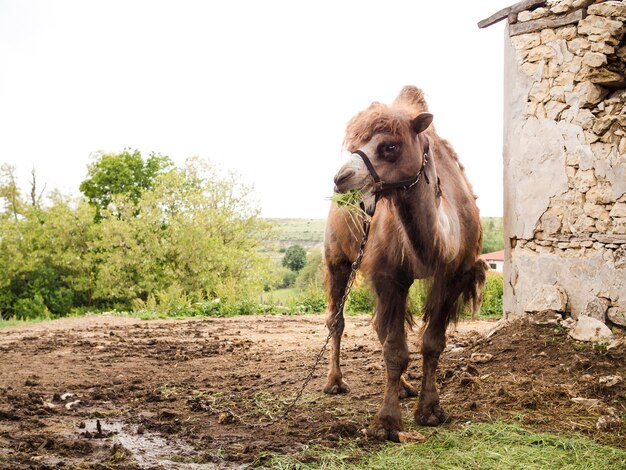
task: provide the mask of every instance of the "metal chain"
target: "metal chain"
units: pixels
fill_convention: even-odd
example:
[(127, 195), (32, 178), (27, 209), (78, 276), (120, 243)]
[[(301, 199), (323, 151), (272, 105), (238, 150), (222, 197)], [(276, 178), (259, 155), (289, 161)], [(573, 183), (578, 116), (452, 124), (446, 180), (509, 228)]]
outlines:
[[(367, 217), (363, 223), (363, 236), (360, 245), (358, 254), (351, 266), (351, 271), (334, 319), (329, 328), (329, 332), (322, 347), (316, 355), (306, 377), (292, 401), (288, 404), (279, 416), (266, 423), (251, 423), (246, 421), (239, 415), (228, 409), (223, 410), (222, 413), (226, 413), (247, 427), (256, 428), (266, 428), (287, 417), (294, 409), (301, 398), (306, 388), (312, 379), (315, 372), (327, 349), (329, 342), (333, 335), (339, 319), (343, 315), (343, 311), (358, 270), (361, 264), (364, 254), (365, 247), (368, 239), (370, 226), (370, 221)], [(215, 413), (220, 412), (209, 405), (210, 410)]]

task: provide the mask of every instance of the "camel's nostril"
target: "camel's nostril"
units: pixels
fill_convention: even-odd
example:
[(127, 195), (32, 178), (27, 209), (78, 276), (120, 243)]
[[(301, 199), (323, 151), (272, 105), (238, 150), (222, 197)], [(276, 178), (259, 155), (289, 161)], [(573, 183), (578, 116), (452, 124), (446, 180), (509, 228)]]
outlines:
[(356, 173), (352, 170), (347, 169), (341, 171), (335, 176), (334, 181), (335, 185), (339, 186), (342, 182), (344, 182), (355, 174)]

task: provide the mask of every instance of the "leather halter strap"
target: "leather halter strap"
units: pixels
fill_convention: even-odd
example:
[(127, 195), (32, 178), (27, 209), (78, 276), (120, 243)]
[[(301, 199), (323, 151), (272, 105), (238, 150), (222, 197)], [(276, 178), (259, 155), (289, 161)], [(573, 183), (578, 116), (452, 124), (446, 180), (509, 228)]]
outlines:
[(428, 163), (428, 158), (429, 148), (427, 144), (424, 154), (421, 167), (416, 176), (408, 179), (392, 182), (388, 182), (382, 181), (369, 158), (363, 151), (359, 150), (352, 152), (360, 156), (374, 181), (374, 193), (378, 195), (380, 193), (386, 190), (401, 188), (408, 190), (410, 189), (418, 183), (423, 174), (427, 184), (430, 184), (429, 178), (425, 172), (425, 168)]

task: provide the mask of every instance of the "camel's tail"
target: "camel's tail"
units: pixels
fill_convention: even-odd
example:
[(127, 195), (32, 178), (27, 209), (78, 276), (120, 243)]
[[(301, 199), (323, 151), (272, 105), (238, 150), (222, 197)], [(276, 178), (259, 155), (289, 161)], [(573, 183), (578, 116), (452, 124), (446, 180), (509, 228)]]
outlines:
[(442, 321), (447, 325), (458, 320), (459, 315), (464, 307), (468, 307), (476, 314), (480, 309), (486, 277), (487, 264), (482, 259), (478, 259), (469, 269), (459, 274), (451, 275), (443, 270), (435, 275), (427, 298), (423, 321), (427, 324), (434, 320)]

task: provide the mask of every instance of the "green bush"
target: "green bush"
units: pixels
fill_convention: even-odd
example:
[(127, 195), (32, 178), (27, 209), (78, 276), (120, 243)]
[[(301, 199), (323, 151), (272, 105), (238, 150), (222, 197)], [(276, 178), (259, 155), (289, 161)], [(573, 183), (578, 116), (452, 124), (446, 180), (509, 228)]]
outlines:
[[(241, 185), (233, 175), (223, 176), (200, 159), (189, 159), (183, 167), (172, 168), (167, 157), (152, 156), (145, 162), (138, 153), (125, 151), (120, 154), (101, 154), (89, 170), (90, 179), (81, 186), (85, 197), (73, 200), (53, 191), (45, 204), (33, 204), (22, 196), (11, 169), (0, 164), (0, 313), (5, 318), (16, 316), (36, 316), (46, 311), (55, 316), (64, 316), (74, 310), (142, 309), (154, 311), (147, 301), (175, 286), (188, 298), (160, 299), (160, 310), (178, 314), (193, 312), (193, 303), (204, 299), (225, 298), (224, 291), (228, 293), (228, 306), (238, 304), (234, 311), (249, 312), (249, 303), (233, 301), (258, 294), (268, 278), (270, 260), (261, 249), (271, 234), (270, 226), (258, 217), (261, 210), (248, 202), (250, 188)], [(111, 174), (108, 170), (128, 167), (134, 170)], [(296, 273), (282, 279), (291, 286), (295, 281)]]
[(298, 274), (297, 272), (289, 270), (290, 269), (285, 269), (281, 282), (278, 283), (276, 287), (280, 289), (293, 287), (295, 285)]
[(47, 308), (41, 295), (37, 293), (31, 298), (22, 298), (17, 301), (14, 306), (14, 314), (17, 319), (31, 319), (45, 317), (49, 317), (50, 313)]
[(503, 277), (501, 274), (494, 272), (489, 272), (486, 279), (483, 296), (483, 299), (480, 311), (480, 315), (487, 316), (501, 316), (503, 313)]
[(323, 288), (324, 284), (324, 269), (321, 251), (318, 249), (313, 249), (307, 256), (305, 266), (299, 271), (295, 286), (305, 291), (310, 285), (315, 285), (316, 287)]
[(291, 311), (295, 313), (320, 313), (325, 311), (327, 307), (327, 300), (324, 290), (314, 285), (310, 285), (302, 294), (289, 302)]
[(354, 287), (351, 291), (349, 295), (345, 311), (352, 313), (369, 313), (373, 312), (375, 305), (375, 295), (369, 285), (364, 284), (358, 287)]
[(409, 291), (407, 302), (407, 306), (410, 312), (411, 312), (415, 315), (421, 316), (424, 312), (427, 293), (428, 291), (425, 281), (421, 280), (416, 280), (412, 285)]

